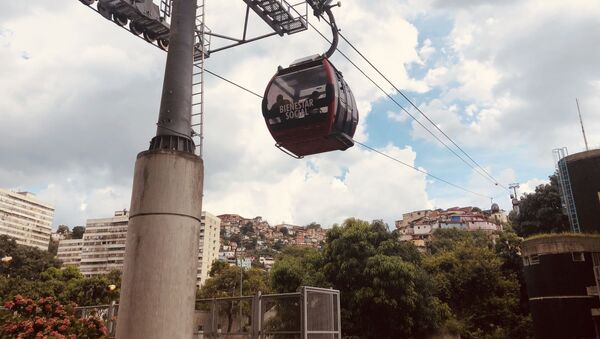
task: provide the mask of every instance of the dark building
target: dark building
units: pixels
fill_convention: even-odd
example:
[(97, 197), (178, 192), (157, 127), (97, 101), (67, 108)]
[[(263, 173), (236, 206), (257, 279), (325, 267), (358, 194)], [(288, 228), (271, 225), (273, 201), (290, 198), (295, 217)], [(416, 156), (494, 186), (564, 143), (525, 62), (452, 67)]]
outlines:
[(558, 175), (561, 192), (561, 197), (565, 211), (569, 218), (573, 232), (594, 233), (600, 233), (600, 149), (576, 153), (562, 158), (558, 162)]
[(529, 303), (534, 325), (535, 337), (539, 339), (577, 339), (600, 338), (600, 235), (570, 234), (556, 234), (525, 240), (522, 245), (522, 254), (524, 265), (524, 275), (529, 299)]

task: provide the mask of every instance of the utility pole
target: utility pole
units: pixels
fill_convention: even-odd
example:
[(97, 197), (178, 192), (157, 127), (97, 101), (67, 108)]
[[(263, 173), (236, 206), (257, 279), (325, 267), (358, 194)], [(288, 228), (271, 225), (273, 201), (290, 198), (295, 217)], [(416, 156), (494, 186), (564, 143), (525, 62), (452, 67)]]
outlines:
[(579, 118), (581, 126), (583, 136), (585, 145), (586, 151), (589, 151), (588, 144), (584, 128), (584, 126), (581, 115), (580, 107), (579, 105), (577, 97), (576, 99), (576, 103), (578, 111)]
[(192, 139), (191, 118), (192, 77), (196, 8), (196, 0), (173, 0), (173, 7), (169, 39), (169, 45), (156, 136), (152, 138), (149, 150), (138, 154), (135, 166), (122, 287), (116, 338), (121, 339), (134, 339), (191, 338), (193, 333), (193, 320), (195, 299), (199, 233), (201, 221), (203, 179), (204, 171), (202, 158), (194, 154), (195, 145)]
[(517, 193), (517, 188), (521, 187), (519, 183), (512, 183), (510, 184), (509, 185), (509, 189), (513, 189), (514, 194), (512, 195), (511, 196), (511, 200), (513, 207), (513, 212), (514, 210), (517, 214), (520, 212), (519, 205), (519, 201)]
[(512, 183), (510, 184), (509, 185), (509, 189), (513, 189), (515, 199), (516, 198), (518, 197), (517, 192), (517, 188), (520, 188), (520, 184), (518, 183)]

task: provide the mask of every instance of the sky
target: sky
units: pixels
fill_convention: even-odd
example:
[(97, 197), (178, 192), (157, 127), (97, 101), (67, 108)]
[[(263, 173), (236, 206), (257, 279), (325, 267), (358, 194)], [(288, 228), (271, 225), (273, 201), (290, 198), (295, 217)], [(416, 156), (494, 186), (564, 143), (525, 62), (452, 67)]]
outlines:
[[(365, 220), (382, 219), (390, 224), (412, 210), (461, 206), (489, 207), (492, 199), (507, 211), (511, 208), (507, 184), (520, 183), (519, 193), (531, 192), (554, 172), (553, 149), (566, 146), (571, 154), (585, 149), (574, 98), (579, 99), (590, 149), (600, 147), (600, 6), (590, 0), (377, 0), (344, 0), (341, 7), (333, 9), (339, 27), (346, 38), (446, 134), (501, 184), (495, 185), (459, 159), (386, 96), (386, 92), (425, 126), (433, 127), (391, 86), (342, 41), (338, 48), (386, 91), (382, 92), (338, 52), (331, 59), (353, 90), (360, 110), (360, 122), (354, 139), (421, 170), (416, 171), (358, 145), (347, 150), (293, 159), (276, 148), (260, 112), (260, 99), (208, 74), (205, 79), (204, 210), (213, 214), (234, 213), (248, 217), (261, 216), (272, 224), (285, 223), (305, 225), (315, 221), (327, 228), (351, 216)], [(32, 192), (56, 207), (54, 225), (84, 226), (86, 219), (105, 217), (130, 206), (133, 167), (136, 154), (147, 149), (156, 127), (166, 53), (133, 36), (75, 0), (1, 1), (0, 6), (0, 159), (0, 188)], [(325, 52), (329, 44), (312, 29), (292, 35), (276, 36), (212, 54), (205, 64), (207, 69), (261, 94), (279, 65), (285, 66), (302, 57)], [(241, 38), (245, 8), (243, 0), (206, 0), (206, 24), (214, 33)], [(261, 35), (270, 31), (257, 15), (250, 15), (248, 37)], [(310, 14), (309, 21), (328, 37), (332, 35), (327, 25)], [(429, 173), (465, 189), (460, 190), (422, 172)], [(213, 36), (213, 49), (225, 42)]]

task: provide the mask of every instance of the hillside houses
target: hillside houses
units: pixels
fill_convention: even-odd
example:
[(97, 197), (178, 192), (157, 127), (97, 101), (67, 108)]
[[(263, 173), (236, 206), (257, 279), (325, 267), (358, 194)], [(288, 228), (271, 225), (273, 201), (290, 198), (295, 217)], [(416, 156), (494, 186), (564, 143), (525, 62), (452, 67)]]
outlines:
[(497, 231), (502, 231), (502, 224), (507, 220), (505, 212), (500, 210), (495, 203), (490, 210), (482, 212), (481, 210), (471, 207), (455, 207), (444, 210), (440, 209), (434, 210), (421, 210), (403, 214), (403, 219), (396, 221), (396, 227), (401, 241), (412, 241), (417, 247), (423, 247), (431, 237), (433, 233), (436, 229), (461, 229), (467, 231), (482, 231), (491, 233)]

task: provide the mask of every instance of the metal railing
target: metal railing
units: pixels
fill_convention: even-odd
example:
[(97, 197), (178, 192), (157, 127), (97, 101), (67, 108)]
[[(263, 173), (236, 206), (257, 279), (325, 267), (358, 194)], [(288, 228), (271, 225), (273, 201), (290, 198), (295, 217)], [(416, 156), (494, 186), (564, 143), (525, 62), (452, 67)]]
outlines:
[(118, 314), (119, 305), (114, 301), (109, 304), (101, 305), (89, 306), (75, 307), (75, 315), (80, 318), (91, 317), (89, 316), (101, 318), (104, 322), (106, 326), (108, 331), (107, 335), (112, 338), (116, 335), (116, 321)]
[(302, 287), (300, 292), (294, 293), (273, 294), (263, 295), (259, 293), (255, 296), (205, 299), (197, 300), (196, 306), (197, 312), (197, 338), (208, 339), (226, 338), (245, 339), (341, 339), (340, 306), (339, 291), (335, 290), (310, 287)]
[[(340, 295), (338, 290), (310, 287), (302, 287), (298, 293), (264, 294), (258, 293), (252, 296), (200, 299), (196, 300), (194, 330), (196, 339), (341, 339)], [(115, 337), (119, 305), (114, 302), (110, 304), (81, 307), (76, 308), (76, 315), (80, 317), (95, 316), (103, 319), (107, 327), (109, 337)]]

